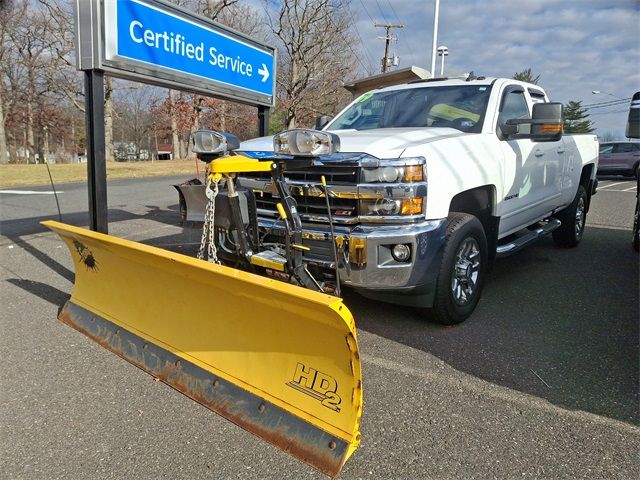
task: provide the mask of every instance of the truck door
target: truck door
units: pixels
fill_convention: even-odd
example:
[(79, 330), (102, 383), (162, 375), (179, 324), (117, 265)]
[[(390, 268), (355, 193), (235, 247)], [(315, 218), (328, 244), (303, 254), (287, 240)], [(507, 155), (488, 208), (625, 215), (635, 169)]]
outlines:
[[(538, 142), (534, 148), (534, 154), (542, 155), (544, 162), (543, 176), (540, 183), (545, 201), (543, 215), (554, 210), (563, 204), (562, 192), (567, 188), (562, 184), (566, 182), (568, 150), (570, 150), (572, 154), (576, 153), (575, 142), (566, 143), (564, 137), (555, 142)], [(533, 88), (528, 88), (527, 92), (531, 99), (532, 105), (535, 103), (543, 103), (548, 101), (543, 91)]]
[(503, 158), (504, 180), (500, 212), (500, 235), (504, 236), (528, 225), (542, 215), (546, 207), (546, 200), (544, 192), (545, 172), (545, 165), (547, 149), (539, 143), (535, 143), (529, 139), (517, 139), (506, 137), (502, 134), (502, 127), (508, 119), (531, 118), (530, 101), (525, 92), (525, 88), (520, 85), (509, 85), (504, 89), (500, 103), (496, 127), (496, 133), (500, 141)]

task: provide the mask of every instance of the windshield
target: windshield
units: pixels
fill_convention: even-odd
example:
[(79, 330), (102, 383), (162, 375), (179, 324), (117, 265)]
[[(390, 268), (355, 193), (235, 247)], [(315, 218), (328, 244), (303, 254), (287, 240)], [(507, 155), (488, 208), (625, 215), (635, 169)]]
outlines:
[(423, 127), (449, 127), (465, 132), (480, 133), (491, 89), (490, 85), (461, 85), (459, 86), (424, 87), (364, 94), (343, 113), (332, 122), (328, 130), (354, 129), (359, 130), (382, 128)]

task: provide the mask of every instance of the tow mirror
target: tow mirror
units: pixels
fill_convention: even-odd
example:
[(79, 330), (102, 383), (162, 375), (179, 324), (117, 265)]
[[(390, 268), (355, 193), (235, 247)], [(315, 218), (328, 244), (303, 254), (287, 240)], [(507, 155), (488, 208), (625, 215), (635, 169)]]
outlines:
[(334, 117), (326, 115), (323, 115), (316, 117), (315, 124), (315, 128), (316, 130), (320, 130), (330, 122), (333, 118)]
[(513, 119), (507, 120), (506, 125), (502, 128), (503, 134), (512, 138), (529, 138), (533, 141), (538, 142), (542, 142), (557, 141), (561, 139), (563, 131), (563, 121), (562, 117), (563, 107), (561, 103), (556, 102), (552, 103), (537, 103), (533, 105), (532, 119)]
[(627, 138), (640, 138), (640, 92), (636, 92), (633, 96), (630, 106), (627, 125), (625, 134)]

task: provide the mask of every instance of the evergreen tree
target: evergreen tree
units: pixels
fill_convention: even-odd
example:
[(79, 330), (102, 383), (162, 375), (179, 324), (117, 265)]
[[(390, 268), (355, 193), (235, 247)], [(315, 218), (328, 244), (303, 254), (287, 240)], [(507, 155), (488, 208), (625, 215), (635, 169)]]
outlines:
[(528, 68), (520, 72), (518, 72), (513, 75), (513, 79), (534, 84), (538, 84), (540, 78), (540, 74), (534, 77), (531, 68)]
[(589, 120), (589, 115), (584, 107), (582, 107), (582, 101), (575, 101), (571, 100), (564, 107), (563, 113), (564, 115), (564, 133), (590, 133), (594, 131), (593, 122)]

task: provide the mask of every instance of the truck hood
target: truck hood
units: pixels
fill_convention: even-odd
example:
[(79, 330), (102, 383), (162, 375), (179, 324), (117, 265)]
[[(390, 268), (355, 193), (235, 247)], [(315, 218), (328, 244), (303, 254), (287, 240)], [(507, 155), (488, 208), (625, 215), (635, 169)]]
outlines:
[[(384, 129), (354, 130), (336, 130), (331, 132), (339, 135), (341, 144), (340, 152), (347, 153), (365, 153), (378, 158), (399, 158), (407, 148), (416, 146), (447, 138), (453, 138), (468, 134), (452, 128), (386, 128)], [(239, 150), (250, 151), (273, 151), (273, 137), (262, 137), (242, 142)]]

